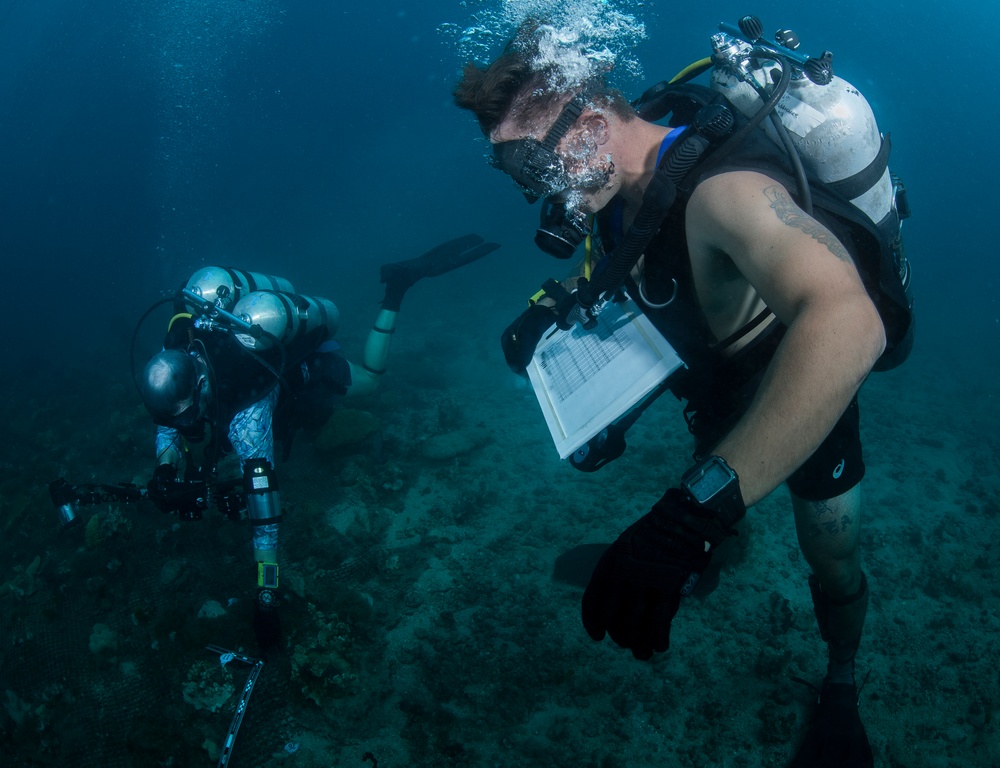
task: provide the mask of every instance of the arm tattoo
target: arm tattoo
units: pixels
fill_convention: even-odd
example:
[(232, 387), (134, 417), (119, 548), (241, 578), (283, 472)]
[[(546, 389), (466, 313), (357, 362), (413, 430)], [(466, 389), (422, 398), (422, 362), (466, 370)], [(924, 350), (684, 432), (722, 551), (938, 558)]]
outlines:
[(779, 220), (788, 226), (800, 229), (818, 242), (826, 246), (831, 253), (841, 260), (853, 264), (851, 257), (841, 243), (822, 225), (814, 219), (805, 214), (794, 202), (780, 185), (772, 185), (765, 189), (764, 193)]

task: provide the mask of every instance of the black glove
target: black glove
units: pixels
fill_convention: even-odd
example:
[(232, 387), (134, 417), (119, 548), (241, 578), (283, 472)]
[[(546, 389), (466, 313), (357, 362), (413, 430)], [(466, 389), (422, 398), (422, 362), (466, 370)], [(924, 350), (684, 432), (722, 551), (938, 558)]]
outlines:
[(515, 320), (501, 335), (501, 344), (506, 361), (513, 372), (519, 375), (524, 375), (539, 342), (546, 331), (554, 325), (556, 317), (551, 309), (536, 303), (532, 305)]
[(681, 597), (688, 595), (709, 563), (712, 549), (729, 535), (735, 535), (713, 512), (698, 504), (682, 490), (674, 488), (667, 491), (650, 512), (631, 525), (600, 558), (583, 596), (582, 615), (585, 628), (593, 640), (600, 641), (608, 634), (615, 643), (631, 650), (635, 658), (645, 660), (668, 649), (671, 623), (679, 607)]
[(258, 591), (254, 607), (253, 626), (256, 639), (261, 650), (266, 652), (275, 648), (279, 645), (282, 637), (276, 590), (263, 588)]
[(625, 434), (627, 427), (621, 424), (611, 424), (597, 435), (575, 451), (569, 458), (570, 465), (578, 470), (586, 472), (594, 472), (610, 462), (620, 457), (626, 449)]
[(168, 463), (156, 465), (152, 478), (147, 485), (148, 497), (160, 511), (169, 512), (174, 510), (173, 499), (176, 487), (177, 467)]
[(547, 280), (542, 286), (546, 296), (556, 303), (552, 310), (556, 316), (559, 328), (563, 330), (570, 330), (579, 323), (587, 330), (592, 330), (597, 324), (596, 316), (589, 307), (583, 306), (580, 302), (583, 295), (588, 295), (587, 288), (589, 283), (586, 277), (579, 277), (576, 284), (577, 288), (572, 293), (568, 291), (559, 283), (552, 279)]

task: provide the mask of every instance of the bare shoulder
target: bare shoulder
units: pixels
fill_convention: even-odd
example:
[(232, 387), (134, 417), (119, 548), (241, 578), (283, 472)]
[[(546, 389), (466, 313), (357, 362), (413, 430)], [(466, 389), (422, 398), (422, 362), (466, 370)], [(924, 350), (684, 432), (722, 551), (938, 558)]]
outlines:
[(692, 194), (687, 214), (688, 233), (695, 245), (721, 250), (731, 255), (755, 251), (764, 242), (772, 247), (789, 244), (800, 248), (807, 244), (818, 247), (842, 261), (851, 262), (848, 252), (828, 229), (802, 210), (785, 187), (766, 175), (751, 171), (737, 171), (717, 175), (701, 183)]
[(688, 209), (689, 224), (714, 228), (722, 226), (728, 229), (757, 225), (767, 225), (773, 221), (773, 216), (765, 215), (774, 201), (782, 198), (793, 204), (791, 196), (783, 186), (768, 176), (752, 171), (735, 171), (712, 176), (698, 185), (692, 194)]
[(709, 177), (698, 185), (692, 198), (692, 203), (699, 203), (704, 205), (742, 203), (744, 195), (762, 192), (766, 187), (777, 184), (774, 180), (764, 174), (746, 169), (745, 171), (732, 171)]

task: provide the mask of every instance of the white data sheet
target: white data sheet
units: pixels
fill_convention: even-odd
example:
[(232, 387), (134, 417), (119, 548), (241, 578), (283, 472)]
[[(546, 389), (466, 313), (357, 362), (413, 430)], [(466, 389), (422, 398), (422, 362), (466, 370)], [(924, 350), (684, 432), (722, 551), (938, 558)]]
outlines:
[(618, 304), (608, 303), (598, 317), (598, 326), (589, 332), (578, 325), (566, 332), (553, 325), (538, 344), (527, 371), (559, 455), (564, 459), (611, 423), (629, 411), (672, 373), (684, 365), (673, 348), (631, 300)]

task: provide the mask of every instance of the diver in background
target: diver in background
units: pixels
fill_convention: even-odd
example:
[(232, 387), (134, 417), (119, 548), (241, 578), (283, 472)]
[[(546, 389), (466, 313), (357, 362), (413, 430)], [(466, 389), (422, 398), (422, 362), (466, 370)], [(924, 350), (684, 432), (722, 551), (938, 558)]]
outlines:
[[(894, 285), (892, 301), (865, 286), (885, 255), (873, 220), (818, 184), (814, 217), (800, 206), (803, 186), (788, 176), (785, 151), (711, 91), (693, 112), (695, 125), (662, 126), (642, 119), (620, 93), (606, 86), (600, 73), (574, 81), (545, 55), (553, 27), (528, 20), (491, 65), (468, 64), (454, 92), (457, 106), (472, 111), (493, 148), (493, 164), (511, 176), (530, 201), (544, 199), (580, 219), (595, 216), (601, 252), (590, 278), (543, 286), (545, 294), (507, 330), (503, 339), (509, 364), (522, 373), (542, 333), (555, 322), (564, 330), (596, 321), (595, 304), (623, 289), (689, 365), (670, 385), (675, 395), (688, 401), (685, 415), (695, 439), (695, 463), (599, 557), (582, 599), (583, 627), (596, 642), (607, 636), (641, 660), (669, 650), (671, 622), (719, 546), (753, 505), (784, 483), (789, 488), (799, 545), (812, 571), (809, 583), (828, 662), (812, 726), (792, 765), (870, 767), (874, 758), (859, 712), (854, 667), (869, 599), (868, 584), (860, 565), (861, 483), (864, 473), (856, 392), (877, 363), (899, 363), (883, 356), (888, 341), (904, 357), (912, 341), (905, 285)], [(660, 194), (673, 160), (693, 156), (718, 136), (726, 161), (699, 167), (676, 183), (676, 198)], [(578, 244), (590, 230), (587, 220), (576, 234)], [(787, 88), (789, 64), (780, 71)], [(722, 145), (723, 136), (741, 137)], [(555, 255), (569, 257), (572, 246)]]
[[(183, 300), (169, 326), (163, 349), (147, 363), (139, 381), (140, 396), (157, 426), (155, 472), (148, 486), (150, 499), (162, 509), (169, 510), (183, 460), (188, 457), (188, 442), (204, 442), (208, 425), (212, 431), (205, 450), (205, 464), (213, 471), (220, 454), (232, 451), (240, 458), (248, 517), (253, 525), (253, 553), (258, 576), (253, 628), (262, 649), (276, 647), (281, 635), (278, 611), (278, 532), (281, 515), (275, 466), (275, 439), (283, 441), (285, 459), (296, 428), (318, 428), (327, 420), (339, 396), (363, 396), (375, 391), (383, 374), (401, 303), (409, 288), (421, 278), (439, 275), (475, 261), (500, 247), (473, 234), (442, 244), (419, 257), (381, 266), (381, 281), (386, 287), (381, 309), (365, 344), (361, 364), (350, 363), (339, 354), (339, 347), (331, 338), (340, 320), (335, 306), (327, 300), (295, 295), (287, 281), (253, 273), (211, 267), (196, 274), (187, 285), (217, 307), (232, 308), (234, 316), (252, 316), (273, 321), (280, 316), (284, 339), (267, 333), (257, 337), (195, 318)], [(243, 287), (244, 297), (230, 287), (229, 275)], [(229, 285), (218, 286), (220, 275)]]

